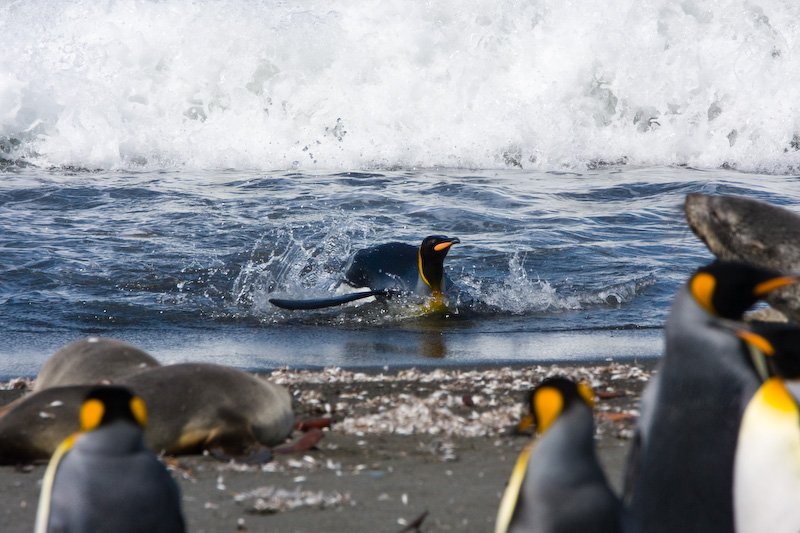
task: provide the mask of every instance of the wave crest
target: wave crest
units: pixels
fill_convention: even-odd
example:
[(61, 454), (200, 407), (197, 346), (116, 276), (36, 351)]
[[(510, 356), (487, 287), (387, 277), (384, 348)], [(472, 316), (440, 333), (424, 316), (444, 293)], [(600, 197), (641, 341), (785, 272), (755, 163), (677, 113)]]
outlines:
[(35, 164), (109, 169), (214, 168), (260, 169), (315, 168), (335, 169), (423, 167), (577, 169), (606, 164), (729, 166), (743, 170), (782, 173), (800, 169), (800, 129), (796, 91), (800, 78), (791, 44), (800, 40), (800, 9), (795, 3), (773, 0), (714, 2), (662, 0), (643, 4), (602, 0), (574, 3), (547, 0), (533, 4), (476, 0), (391, 4), (351, 2), (305, 2), (302, 7), (284, 3), (231, 0), (144, 2), (129, 0), (74, 3), (48, 0), (34, 3), (5, 3), (0, 9), (4, 46), (0, 59), (0, 158)]

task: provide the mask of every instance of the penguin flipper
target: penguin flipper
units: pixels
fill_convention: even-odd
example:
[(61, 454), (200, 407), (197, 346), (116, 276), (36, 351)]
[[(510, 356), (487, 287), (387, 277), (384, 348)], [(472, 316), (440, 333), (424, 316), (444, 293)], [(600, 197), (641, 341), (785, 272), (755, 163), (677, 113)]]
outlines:
[(390, 296), (399, 292), (385, 289), (378, 290), (372, 290), (365, 292), (352, 293), (330, 298), (298, 300), (271, 298), (269, 302), (278, 307), (289, 310), (310, 310), (331, 307), (373, 296)]

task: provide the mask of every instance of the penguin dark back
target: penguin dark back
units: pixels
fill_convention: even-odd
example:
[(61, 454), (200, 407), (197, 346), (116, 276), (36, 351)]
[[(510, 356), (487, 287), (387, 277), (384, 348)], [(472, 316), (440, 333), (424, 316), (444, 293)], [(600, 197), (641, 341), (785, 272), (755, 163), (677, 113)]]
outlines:
[(291, 310), (308, 309), (317, 309), (335, 306), (372, 296), (381, 297), (396, 295), (412, 295), (437, 298), (453, 284), (444, 271), (443, 262), (452, 245), (460, 243), (460, 239), (439, 235), (433, 235), (425, 238), (419, 246), (396, 242), (385, 243), (357, 251), (348, 262), (344, 274), (344, 283), (355, 288), (366, 288), (366, 291), (318, 299), (293, 299), (271, 298), (269, 302), (278, 307)]

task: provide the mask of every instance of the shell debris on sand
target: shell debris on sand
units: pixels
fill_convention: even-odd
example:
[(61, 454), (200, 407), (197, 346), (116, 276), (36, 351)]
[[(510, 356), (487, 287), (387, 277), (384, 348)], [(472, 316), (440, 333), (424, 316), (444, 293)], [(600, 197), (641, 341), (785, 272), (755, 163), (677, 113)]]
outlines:
[[(539, 365), (523, 368), (505, 368), (477, 370), (449, 369), (420, 370), (415, 368), (391, 372), (370, 373), (350, 371), (335, 366), (316, 371), (281, 368), (271, 373), (270, 380), (290, 388), (300, 406), (296, 411), (299, 416), (331, 416), (336, 420), (331, 431), (352, 435), (382, 434), (409, 435), (427, 434), (447, 438), (461, 438), (495, 436), (501, 435), (518, 422), (527, 410), (525, 402), (527, 392), (545, 378), (558, 375), (585, 382), (593, 388), (599, 399), (596, 409), (598, 433), (610, 431), (619, 438), (629, 438), (632, 421), (639, 413), (635, 408), (641, 390), (652, 374), (640, 365), (611, 363), (591, 366)], [(365, 384), (379, 387), (380, 393), (368, 393)], [(617, 385), (631, 389), (622, 391)]]
[(269, 486), (264, 486), (234, 495), (234, 500), (238, 503), (254, 500), (247, 510), (252, 513), (267, 514), (287, 511), (303, 507), (313, 507), (323, 509), (336, 506), (347, 505), (355, 505), (349, 494), (336, 491), (331, 492), (303, 490), (300, 486), (290, 490)]
[(32, 390), (34, 381), (33, 379), (18, 377), (5, 382), (0, 383), (0, 390), (25, 390), (27, 391)]

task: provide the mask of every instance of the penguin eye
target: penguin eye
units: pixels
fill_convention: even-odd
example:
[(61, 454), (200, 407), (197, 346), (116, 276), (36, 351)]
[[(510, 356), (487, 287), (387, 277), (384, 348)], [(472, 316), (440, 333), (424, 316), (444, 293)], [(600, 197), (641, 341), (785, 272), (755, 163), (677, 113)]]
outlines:
[(105, 406), (102, 401), (95, 399), (90, 399), (85, 401), (80, 410), (80, 417), (81, 429), (84, 431), (89, 431), (100, 425), (105, 411)]
[(147, 412), (145, 404), (143, 400), (139, 396), (134, 396), (130, 401), (130, 409), (134, 417), (138, 423), (141, 427), (145, 427), (147, 423)]
[(692, 295), (699, 304), (709, 313), (716, 315), (715, 309), (712, 301), (716, 285), (716, 278), (710, 273), (702, 272), (695, 275), (690, 282), (690, 290)]

